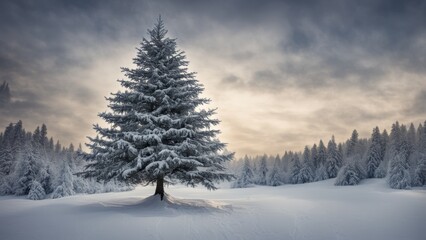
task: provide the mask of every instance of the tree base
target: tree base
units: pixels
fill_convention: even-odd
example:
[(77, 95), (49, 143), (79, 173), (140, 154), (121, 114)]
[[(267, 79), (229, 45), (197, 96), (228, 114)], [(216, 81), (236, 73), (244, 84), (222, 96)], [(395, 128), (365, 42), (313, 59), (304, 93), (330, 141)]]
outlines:
[(154, 196), (158, 194), (160, 195), (161, 201), (163, 201), (164, 195), (165, 194), (164, 189), (164, 179), (162, 178), (158, 178), (156, 182), (156, 189), (154, 195)]

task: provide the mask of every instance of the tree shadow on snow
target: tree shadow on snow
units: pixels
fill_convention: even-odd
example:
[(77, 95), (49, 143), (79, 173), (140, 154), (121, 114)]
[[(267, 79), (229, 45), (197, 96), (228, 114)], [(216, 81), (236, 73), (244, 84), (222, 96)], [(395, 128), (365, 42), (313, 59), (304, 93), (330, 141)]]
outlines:
[(150, 196), (144, 199), (134, 198), (127, 198), (102, 202), (82, 206), (78, 206), (82, 212), (88, 213), (115, 212), (121, 214), (127, 214), (139, 217), (158, 217), (162, 216), (171, 217), (188, 214), (201, 214), (224, 213), (230, 213), (232, 210), (232, 205), (227, 205), (219, 202), (197, 199), (177, 199), (165, 194), (162, 202), (159, 195)]

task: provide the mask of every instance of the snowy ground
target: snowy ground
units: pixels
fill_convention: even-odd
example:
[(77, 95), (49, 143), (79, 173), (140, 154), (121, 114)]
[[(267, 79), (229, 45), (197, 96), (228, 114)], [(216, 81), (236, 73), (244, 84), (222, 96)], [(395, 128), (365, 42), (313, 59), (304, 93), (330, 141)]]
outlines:
[(199, 188), (193, 189), (180, 186), (165, 189), (171, 196), (168, 201), (160, 203), (152, 198), (145, 199), (154, 191), (153, 187), (140, 187), (130, 192), (82, 195), (58, 199), (35, 201), (14, 197), (0, 197), (0, 240), (53, 239), (103, 239), (219, 239), (313, 239), (317, 240), (348, 239), (386, 239), (405, 240), (426, 239), (426, 188), (410, 190), (390, 190), (383, 179), (366, 180), (359, 186), (335, 187), (332, 180), (300, 185), (288, 185), (277, 187), (257, 187), (245, 189), (222, 189), (212, 192)]

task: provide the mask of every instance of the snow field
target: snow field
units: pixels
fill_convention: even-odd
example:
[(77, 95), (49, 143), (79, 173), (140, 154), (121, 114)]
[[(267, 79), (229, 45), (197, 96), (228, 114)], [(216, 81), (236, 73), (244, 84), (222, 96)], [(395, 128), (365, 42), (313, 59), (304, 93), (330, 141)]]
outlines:
[(412, 240), (423, 239), (426, 235), (426, 188), (416, 188), (410, 191), (389, 189), (384, 179), (372, 179), (363, 181), (359, 186), (334, 186), (334, 179), (307, 184), (287, 185), (276, 187), (258, 186), (251, 188), (233, 189), (225, 188), (214, 191), (209, 191), (202, 188), (188, 188), (184, 186), (174, 186), (166, 188), (168, 195), (163, 203), (151, 196), (155, 187), (138, 187), (133, 191), (127, 192), (72, 196), (59, 199), (51, 199), (36, 201), (10, 196), (0, 198), (0, 239), (10, 240), (19, 239), (135, 239), (312, 239), (361, 239)]

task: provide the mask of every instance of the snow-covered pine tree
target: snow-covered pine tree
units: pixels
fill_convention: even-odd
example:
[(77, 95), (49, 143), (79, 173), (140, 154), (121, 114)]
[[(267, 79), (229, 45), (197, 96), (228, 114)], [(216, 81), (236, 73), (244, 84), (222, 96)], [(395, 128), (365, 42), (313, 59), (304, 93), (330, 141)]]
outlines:
[(409, 169), (408, 162), (404, 153), (399, 153), (393, 156), (395, 157), (390, 161), (389, 171), (388, 176), (389, 174), (388, 182), (390, 187), (396, 189), (410, 189), (411, 187), (411, 178), (409, 173)]
[(378, 127), (377, 127), (373, 129), (373, 130), (371, 138), (371, 143), (368, 150), (366, 160), (366, 168), (367, 176), (368, 178), (372, 178), (375, 176), (375, 172), (378, 167), (383, 160), (382, 152), (382, 147), (380, 131)]
[(59, 198), (73, 195), (75, 194), (74, 189), (73, 178), (73, 174), (71, 170), (69, 159), (68, 160), (67, 158), (63, 160), (59, 175), (58, 183), (57, 186), (52, 194), (52, 198)]
[(45, 198), (46, 197), (46, 193), (43, 187), (38, 181), (34, 180), (31, 185), (31, 187), (27, 196), (28, 199), (35, 200), (41, 200)]
[(316, 160), (314, 163), (315, 168), (319, 168), (321, 166), (325, 165), (325, 164), (327, 157), (327, 150), (322, 140), (320, 140), (318, 147), (318, 152)]
[(40, 182), (39, 182), (45, 191), (46, 194), (49, 194), (53, 192), (52, 185), (52, 173), (51, 169), (49, 165), (46, 166), (40, 169), (40, 175), (39, 173)]
[(382, 148), (381, 156), (383, 160), (381, 161), (379, 165), (376, 169), (374, 173), (374, 177), (377, 178), (385, 178), (388, 170), (389, 158), (391, 152), (390, 149), (389, 145), (390, 139), (389, 135), (386, 129), (384, 129), (381, 135), (381, 150)]
[(314, 181), (320, 181), (329, 179), (329, 176), (327, 171), (327, 167), (325, 165), (321, 165), (315, 172), (315, 177)]
[(0, 149), (0, 176), (5, 176), (9, 175), (12, 171), (12, 165), (13, 167), (14, 158), (11, 143), (4, 139)]
[(344, 157), (343, 145), (344, 144), (340, 143), (338, 145), (338, 151), (337, 149), (338, 153), (338, 157), (340, 164), (341, 167), (343, 164), (343, 155)]
[(36, 180), (37, 174), (38, 176), (40, 166), (39, 165), (40, 157), (36, 150), (28, 143), (25, 147), (24, 151), (22, 155), (18, 160), (17, 167), (15, 171), (15, 178), (18, 182), (15, 182), (14, 193), (17, 195), (27, 195), (29, 192), (33, 181)]
[(268, 185), (273, 186), (277, 186), (282, 185), (281, 177), (280, 175), (281, 161), (279, 155), (277, 155), (275, 159), (273, 167), (269, 175), (268, 181)]
[(353, 156), (354, 157), (349, 157), (346, 164), (340, 169), (336, 178), (335, 185), (341, 186), (348, 185), (357, 185), (361, 180), (365, 178), (365, 172), (364, 170), (360, 165), (357, 159)]
[(406, 136), (407, 131), (405, 125), (400, 125), (397, 121), (392, 127), (390, 137), (390, 152), (391, 158), (389, 163), (388, 176), (388, 182), (391, 188), (402, 189), (409, 189), (411, 186), (411, 179), (409, 171), (408, 156), (408, 146)]
[(260, 161), (258, 172), (258, 175), (257, 184), (262, 185), (266, 185), (267, 183), (267, 175), (268, 171), (267, 164), (267, 154), (263, 155)]
[(404, 154), (406, 159), (408, 161), (410, 153), (409, 150), (408, 137), (407, 139), (408, 131), (406, 126), (407, 125), (401, 124), (400, 128), (400, 132), (401, 142), (399, 148), (399, 152)]
[(422, 186), (426, 184), (426, 155), (422, 155), (417, 161), (417, 165), (414, 172), (413, 182), (413, 186)]
[(332, 138), (328, 143), (327, 150), (327, 158), (325, 166), (328, 177), (328, 178), (332, 178), (336, 177), (339, 170), (342, 165), (342, 160), (340, 157), (335, 140), (333, 135)]
[(298, 178), (297, 182), (302, 183), (306, 183), (311, 182), (314, 180), (314, 176), (312, 168), (313, 168), (312, 165), (310, 156), (310, 152), (308, 146), (305, 146), (304, 151), (302, 157), (303, 157), (301, 167), (297, 178)]
[(313, 170), (315, 171), (317, 167), (316, 166), (317, 159), (318, 155), (318, 149), (316, 144), (314, 144), (311, 149), (310, 153), (311, 157), (311, 163), (314, 165), (312, 165), (314, 169)]
[(288, 168), (290, 160), (289, 154), (286, 150), (281, 159), (282, 168), (282, 172), (284, 173), (288, 172)]
[(250, 162), (247, 156), (245, 156), (244, 160), (244, 164), (241, 170), (241, 172), (234, 183), (233, 183), (232, 187), (237, 188), (244, 188), (249, 186), (252, 184), (253, 184), (254, 175), (250, 165)]
[(418, 133), (418, 138), (417, 147), (419, 152), (425, 154), (426, 156), (426, 120), (423, 125), (423, 126), (420, 124), (417, 131)]
[(384, 129), (381, 135), (381, 145), (382, 153), (382, 157), (385, 158), (386, 152), (388, 149), (388, 145), (390, 140), (389, 139), (389, 135), (386, 129)]
[(301, 168), (301, 166), (298, 154), (295, 153), (293, 156), (291, 169), (290, 170), (290, 183), (295, 184), (302, 183), (300, 182), (299, 181), (299, 176)]
[(32, 135), (33, 139), (33, 144), (38, 146), (38, 147), (42, 145), (39, 145), (41, 141), (41, 131), (39, 126), (38, 125)]
[(39, 142), (41, 146), (45, 149), (48, 147), (49, 140), (47, 136), (47, 126), (43, 123), (41, 128), (40, 131), (40, 142)]
[(164, 192), (164, 183), (173, 184), (177, 181), (192, 186), (200, 184), (209, 189), (216, 189), (215, 182), (233, 179), (233, 175), (226, 172), (223, 164), (233, 158), (233, 154), (222, 154), (225, 144), (215, 138), (219, 131), (210, 128), (220, 122), (212, 117), (216, 110), (200, 110), (201, 106), (208, 103), (209, 99), (199, 97), (204, 88), (195, 78), (195, 74), (187, 70), (188, 62), (183, 52), (177, 49), (176, 40), (166, 37), (167, 31), (160, 17), (152, 30), (148, 30), (149, 35), (148, 39), (143, 38), (134, 61), (136, 69), (122, 68), (128, 80), (118, 80), (126, 90), (117, 92), (107, 99), (110, 103), (111, 112), (103, 112), (98, 115), (112, 126), (105, 128), (98, 125), (93, 126), (100, 138), (89, 138), (91, 142), (87, 146), (93, 151), (84, 157), (91, 162), (82, 174), (86, 177), (94, 177), (99, 180), (106, 181), (114, 179), (131, 184), (148, 183), (156, 183), (155, 195), (159, 194), (163, 200)]
[(348, 156), (349, 157), (354, 155), (357, 154), (358, 143), (359, 141), (358, 137), (358, 133), (356, 129), (354, 130), (353, 131), (351, 137), (348, 141), (347, 143), (346, 156)]
[(382, 178), (386, 177), (388, 166), (388, 161), (383, 160), (376, 169), (374, 173), (374, 177), (377, 178)]

